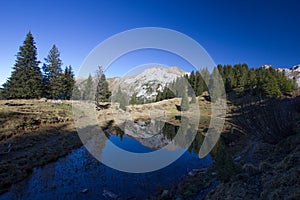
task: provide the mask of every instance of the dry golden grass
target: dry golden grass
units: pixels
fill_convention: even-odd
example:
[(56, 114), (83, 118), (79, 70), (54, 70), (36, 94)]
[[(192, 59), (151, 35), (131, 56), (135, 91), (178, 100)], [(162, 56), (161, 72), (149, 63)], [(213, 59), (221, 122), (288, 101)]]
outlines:
[(72, 108), (70, 102), (53, 103), (47, 102), (43, 102), (36, 100), (2, 100), (0, 103), (0, 141), (11, 137), (15, 135), (21, 134), (25, 131), (29, 131), (34, 130), (38, 128), (44, 124), (55, 124), (70, 121), (72, 120)]

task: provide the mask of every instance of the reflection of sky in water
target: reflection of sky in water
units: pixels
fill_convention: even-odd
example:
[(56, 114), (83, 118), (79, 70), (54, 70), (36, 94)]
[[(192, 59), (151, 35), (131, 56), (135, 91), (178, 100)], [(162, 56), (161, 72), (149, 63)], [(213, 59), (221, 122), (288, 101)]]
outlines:
[[(134, 174), (122, 172), (112, 169), (102, 164), (91, 156), (83, 146), (81, 148), (73, 150), (70, 154), (65, 157), (59, 159), (57, 162), (51, 163), (41, 168), (35, 169), (30, 177), (12, 186), (8, 193), (3, 194), (0, 199), (45, 199), (103, 199), (103, 190), (108, 190), (118, 195), (123, 199), (131, 197), (134, 199), (144, 199), (149, 196), (155, 194), (159, 188), (165, 188), (177, 184), (182, 176), (187, 174), (187, 172), (195, 168), (210, 165), (212, 161), (210, 156), (200, 160), (196, 154), (192, 154), (187, 151), (176, 161), (170, 165), (160, 170), (154, 172), (138, 174)], [(122, 143), (119, 136), (110, 136), (110, 139), (113, 143), (126, 150), (134, 152), (150, 152), (152, 150), (144, 146), (137, 141), (129, 137), (123, 136)], [(111, 156), (109, 152), (110, 146), (106, 144), (102, 152), (102, 156)], [(84, 188), (88, 188), (89, 192), (85, 194), (81, 193)], [(166, 149), (164, 151), (170, 151)]]

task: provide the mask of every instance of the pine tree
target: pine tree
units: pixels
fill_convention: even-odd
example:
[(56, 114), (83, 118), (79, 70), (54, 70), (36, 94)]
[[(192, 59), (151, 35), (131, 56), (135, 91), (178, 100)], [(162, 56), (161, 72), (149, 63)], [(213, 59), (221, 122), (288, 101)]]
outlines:
[(95, 98), (96, 102), (105, 102), (109, 101), (110, 95), (111, 97), (111, 92), (109, 90), (108, 83), (104, 74), (103, 70), (101, 66), (98, 66), (98, 69), (96, 73), (97, 79), (97, 85)]
[(68, 100), (71, 99), (71, 98), (75, 83), (74, 74), (72, 70), (71, 64), (70, 66), (66, 67), (63, 75), (63, 98)]
[(194, 83), (194, 92), (196, 95), (197, 96), (201, 95), (203, 93), (205, 84), (204, 85), (203, 77), (202, 77), (200, 72), (198, 71), (196, 71)]
[(39, 66), (39, 61), (37, 61), (37, 50), (35, 44), (34, 39), (30, 31), (27, 35), (23, 43), (20, 47), (16, 57), (16, 62), (13, 68), (11, 76), (4, 85), (3, 84), (4, 89), (3, 93), (5, 97), (10, 99), (15, 98), (28, 99), (33, 98), (37, 98), (41, 97), (42, 91), (42, 75)]
[(195, 93), (196, 85), (196, 79), (194, 71), (192, 71), (190, 75), (187, 80), (188, 80), (189, 85), (188, 90), (188, 94), (191, 95), (194, 93)]
[(257, 76), (255, 71), (254, 69), (250, 69), (249, 73), (248, 74), (248, 80), (247, 85), (250, 90), (250, 91), (252, 95), (256, 94), (255, 91), (256, 86), (257, 88), (257, 79), (256, 75)]
[(44, 86), (45, 96), (52, 99), (55, 98), (63, 98), (63, 89), (64, 81), (63, 79), (64, 77), (62, 73), (62, 62), (60, 58), (60, 53), (56, 45), (53, 45), (45, 61), (46, 62), (43, 66), (44, 76), (43, 82), (44, 80)]
[(222, 91), (222, 85), (223, 83), (222, 78), (219, 73), (218, 68), (215, 67), (211, 76), (209, 83), (209, 90), (211, 101), (214, 102), (218, 99), (224, 95), (224, 91)]
[(274, 69), (264, 69), (266, 74), (265, 74), (261, 88), (262, 88), (262, 92), (268, 97), (277, 97), (281, 96), (281, 91), (280, 93), (279, 85), (277, 81), (275, 76), (274, 75)]
[(131, 98), (129, 103), (132, 105), (134, 105), (138, 103), (137, 94), (135, 91), (131, 96)]
[(181, 111), (188, 111), (189, 109), (189, 102), (188, 97), (186, 93), (187, 92), (184, 92), (182, 98), (180, 108), (181, 106)]
[(82, 96), (81, 92), (79, 88), (75, 83), (73, 89), (72, 94), (72, 98), (71, 96), (72, 100), (81, 100)]
[(85, 100), (94, 100), (95, 97), (93, 89), (94, 84), (93, 83), (92, 77), (90, 74), (84, 85), (82, 99)]
[(114, 102), (118, 102), (119, 104), (119, 108), (123, 110), (126, 110), (126, 106), (127, 106), (129, 102), (128, 101), (127, 94), (121, 90), (120, 86), (119, 85), (118, 91), (113, 95), (112, 100)]
[(197, 101), (196, 97), (194, 96), (196, 95), (192, 95), (191, 102), (191, 104), (195, 104)]
[(202, 82), (203, 86), (201, 87), (203, 87), (203, 91), (198, 95), (201, 95), (204, 91), (208, 91), (208, 86), (210, 78), (210, 74), (208, 68), (203, 69), (201, 70)]

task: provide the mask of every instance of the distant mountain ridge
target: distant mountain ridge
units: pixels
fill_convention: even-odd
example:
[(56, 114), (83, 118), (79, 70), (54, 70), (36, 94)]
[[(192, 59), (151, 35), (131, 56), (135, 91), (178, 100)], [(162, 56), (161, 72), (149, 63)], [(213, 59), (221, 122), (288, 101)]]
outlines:
[(130, 76), (110, 78), (106, 79), (109, 83), (110, 89), (112, 91), (116, 91), (119, 87), (129, 95), (131, 95), (135, 93), (137, 97), (142, 97), (149, 100), (155, 98), (158, 92), (163, 90), (163, 89), (166, 84), (171, 82), (177, 78), (189, 73), (175, 66), (167, 68), (159, 66), (152, 66), (154, 67), (148, 68), (141, 73), (136, 75)]

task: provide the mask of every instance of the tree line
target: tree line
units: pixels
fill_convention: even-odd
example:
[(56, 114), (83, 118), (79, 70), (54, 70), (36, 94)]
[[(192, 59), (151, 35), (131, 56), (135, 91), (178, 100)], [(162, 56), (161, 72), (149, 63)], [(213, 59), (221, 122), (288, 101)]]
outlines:
[[(262, 97), (271, 97), (290, 96), (297, 88), (296, 79), (291, 80), (284, 75), (286, 74), (271, 67), (268, 68), (262, 67), (256, 69), (252, 68), (249, 68), (247, 64), (235, 64), (234, 66), (230, 65), (219, 65), (213, 69), (213, 73), (209, 73), (207, 68), (195, 72), (193, 71), (188, 75), (184, 75), (183, 77), (179, 77), (175, 80), (164, 87), (163, 91), (159, 91), (155, 101), (159, 101), (176, 97), (186, 98), (185, 95), (194, 98), (193, 96), (199, 96), (205, 91), (209, 92), (211, 98), (214, 98), (214, 96), (223, 95), (221, 89), (223, 88), (218, 84), (224, 84), (225, 92), (234, 92), (241, 96), (248, 93), (255, 95), (259, 95)], [(183, 88), (183, 79), (187, 80), (189, 84), (188, 88)]]
[(53, 45), (47, 57), (46, 57), (42, 67), (42, 72), (39, 66), (41, 62), (37, 60), (37, 50), (33, 36), (30, 31), (28, 32), (22, 46), (20, 46), (19, 51), (16, 56), (16, 60), (12, 70), (11, 76), (8, 79), (1, 90), (1, 97), (7, 99), (36, 99), (42, 97), (52, 99), (71, 99), (72, 93), (75, 83), (74, 74), (71, 66), (66, 66), (64, 70), (62, 70), (62, 61), (60, 58), (60, 53), (56, 45)]
[(88, 78), (82, 83), (80, 88), (77, 84), (74, 87), (72, 99), (77, 100), (87, 100), (94, 101), (97, 103), (102, 102), (106, 102), (110, 101), (111, 97), (111, 91), (109, 90), (109, 86), (105, 75), (102, 67), (98, 66), (97, 70), (96, 70), (94, 78), (93, 78), (91, 74), (89, 74)]
[[(37, 60), (37, 50), (34, 39), (30, 31), (28, 32), (22, 46), (20, 46), (11, 75), (0, 90), (0, 94), (1, 98), (10, 99), (29, 99), (45, 97), (51, 99), (70, 99), (73, 95), (73, 99), (94, 100), (97, 102), (103, 102), (111, 100), (111, 94), (102, 68), (98, 67), (94, 81), (91, 74), (81, 88), (75, 85), (75, 80), (73, 71), (71, 66), (66, 66), (62, 71), (62, 61), (60, 58), (60, 53), (56, 45), (53, 45), (42, 66), (42, 71), (39, 66), (41, 62)], [(261, 67), (256, 69), (249, 68), (247, 64), (236, 64), (234, 65), (219, 65), (213, 69), (211, 74), (206, 67), (200, 71), (193, 71), (189, 74), (178, 78), (164, 87), (162, 91), (157, 91), (156, 101), (177, 97), (181, 97), (183, 106), (188, 104), (189, 97), (191, 97), (191, 103), (197, 101), (195, 97), (201, 95), (204, 91), (208, 91), (212, 100), (223, 92), (234, 92), (239, 95), (243, 95), (247, 93), (269, 97), (277, 97), (291, 95), (296, 88), (296, 81), (288, 79), (284, 73), (272, 68)], [(120, 88), (113, 99), (121, 99), (123, 104), (137, 104), (148, 103), (141, 97), (137, 97), (136, 93), (126, 98)], [(220, 83), (224, 86), (225, 91), (221, 91)]]

